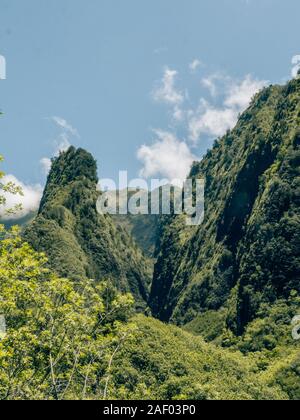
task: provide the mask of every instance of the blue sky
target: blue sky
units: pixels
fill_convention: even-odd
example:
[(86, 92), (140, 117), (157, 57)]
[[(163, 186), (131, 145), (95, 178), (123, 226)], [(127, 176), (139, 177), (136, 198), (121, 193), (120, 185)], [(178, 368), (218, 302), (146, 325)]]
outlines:
[[(44, 184), (46, 160), (69, 142), (87, 149), (97, 158), (100, 176), (116, 178), (119, 170), (127, 169), (131, 177), (141, 174), (145, 176), (173, 176), (177, 167), (181, 176), (193, 158), (200, 157), (215, 137), (234, 124), (237, 113), (247, 106), (248, 96), (267, 83), (283, 82), (291, 76), (292, 58), (300, 54), (300, 0), (58, 0), (0, 0), (0, 55), (5, 56), (7, 79), (0, 81), (0, 107), (5, 114), (0, 120), (1, 147), (0, 151), (6, 158), (4, 169), (27, 185)], [(294, 66), (299, 63), (295, 57)]]

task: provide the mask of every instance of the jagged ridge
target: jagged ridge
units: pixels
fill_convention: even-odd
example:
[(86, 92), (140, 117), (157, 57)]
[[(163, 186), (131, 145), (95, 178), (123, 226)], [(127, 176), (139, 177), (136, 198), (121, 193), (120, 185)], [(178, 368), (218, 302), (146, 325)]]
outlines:
[(53, 160), (52, 165), (37, 217), (31, 225), (25, 229), (24, 237), (36, 250), (45, 252), (49, 258), (50, 267), (60, 275), (79, 281), (86, 278), (91, 278), (96, 280), (109, 279), (119, 290), (132, 292), (137, 302), (137, 307), (144, 307), (148, 297), (148, 290), (151, 279), (151, 270), (148, 263), (125, 230), (115, 225), (109, 216), (102, 216), (97, 213), (96, 202), (99, 193), (96, 189), (98, 180), (96, 163), (92, 156), (84, 150), (71, 147), (68, 151), (63, 153), (57, 158)]
[(282, 298), (287, 299), (293, 291), (300, 294), (300, 214), (299, 210), (300, 184), (300, 79), (295, 79), (283, 87), (273, 86), (265, 89), (256, 96), (248, 110), (242, 114), (236, 128), (217, 141), (202, 161), (194, 165), (190, 176), (206, 179), (205, 222), (196, 229), (187, 228), (182, 217), (167, 218), (162, 225), (162, 238), (150, 298), (150, 304), (154, 316), (165, 321), (171, 321), (183, 325), (209, 310), (217, 311), (226, 306), (227, 325), (240, 335), (248, 323), (255, 318), (263, 303), (271, 304)]

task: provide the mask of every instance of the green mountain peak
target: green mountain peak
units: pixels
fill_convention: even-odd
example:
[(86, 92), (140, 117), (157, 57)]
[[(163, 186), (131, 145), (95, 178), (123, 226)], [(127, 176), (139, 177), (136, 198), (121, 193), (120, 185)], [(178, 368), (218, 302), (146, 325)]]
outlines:
[(203, 317), (207, 311), (222, 314), (225, 326), (230, 326), (235, 333), (242, 334), (249, 323), (258, 317), (264, 305), (272, 306), (279, 299), (288, 300), (292, 292), (300, 293), (300, 256), (300, 214), (299, 210), (300, 156), (299, 144), (300, 132), (300, 79), (294, 79), (285, 86), (272, 86), (265, 89), (255, 97), (251, 105), (241, 116), (235, 128), (220, 139), (201, 161), (193, 166), (191, 176), (205, 178), (206, 183), (205, 202), (205, 219), (202, 225), (193, 229), (187, 228), (180, 217), (167, 218), (163, 226), (150, 299), (150, 305), (155, 316), (164, 321), (170, 321), (182, 325)]
[(91, 154), (82, 149), (72, 147), (53, 160), (38, 215), (34, 221), (25, 229), (24, 237), (36, 250), (45, 252), (49, 259), (50, 267), (60, 275), (77, 281), (81, 281), (86, 278), (98, 280), (108, 279), (120, 290), (130, 292), (134, 295), (138, 307), (144, 307), (148, 298), (148, 290), (151, 279), (151, 268), (148, 262), (129, 235), (122, 227), (115, 225), (110, 216), (99, 215), (96, 208), (96, 204), (99, 193), (97, 189), (98, 180), (96, 163)]

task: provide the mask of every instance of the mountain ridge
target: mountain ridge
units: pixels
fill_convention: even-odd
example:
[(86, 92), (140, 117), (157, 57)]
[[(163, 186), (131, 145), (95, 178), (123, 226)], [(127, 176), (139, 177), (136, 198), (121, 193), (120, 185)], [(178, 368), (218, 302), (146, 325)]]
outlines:
[[(300, 79), (294, 79), (285, 86), (270, 86), (255, 96), (250, 106), (241, 116), (236, 127), (216, 142), (201, 162), (194, 164), (190, 177), (206, 178), (205, 222), (194, 231), (187, 228), (180, 217), (169, 217), (163, 225), (161, 245), (155, 269), (150, 298), (150, 306), (154, 316), (164, 321), (184, 325), (207, 311), (217, 311), (229, 306), (226, 323), (238, 334), (242, 334), (247, 324), (255, 318), (261, 304), (267, 301), (271, 304), (281, 297), (287, 299), (293, 290), (299, 293), (300, 258), (298, 245), (300, 240), (299, 189), (299, 165)], [(258, 256), (265, 253), (260, 246), (260, 239), (272, 248), (272, 263), (269, 265), (271, 255)], [(266, 232), (267, 227), (282, 244), (282, 249), (276, 249), (276, 240), (272, 241)], [(284, 218), (290, 224), (289, 241), (283, 225)], [(276, 275), (281, 276), (282, 287), (277, 285)], [(249, 260), (256, 247), (257, 251), (255, 259)], [(287, 262), (294, 261), (292, 270), (287, 267)], [(274, 266), (276, 259), (285, 265)], [(294, 190), (288, 186), (288, 179), (294, 186)], [(271, 213), (271, 208), (277, 215), (277, 221)], [(255, 267), (255, 261), (259, 261), (259, 267)]]
[[(300, 249), (300, 79), (289, 82), (286, 86), (271, 86), (256, 95), (248, 109), (241, 115), (236, 127), (218, 140), (201, 162), (194, 163), (189, 176), (204, 179), (206, 183), (205, 220), (199, 227), (187, 226), (185, 215), (160, 215), (146, 233), (134, 239), (130, 236), (134, 228), (143, 229), (144, 215), (122, 218), (98, 215), (95, 204), (99, 195), (96, 162), (88, 152), (72, 147), (53, 161), (38, 215), (33, 223), (25, 228), (24, 237), (36, 250), (43, 251), (49, 256), (49, 268), (81, 284), (88, 278), (108, 280), (121, 291), (130, 291), (135, 297), (137, 310), (155, 317), (141, 315), (131, 320), (137, 324), (137, 332), (122, 349), (112, 370), (112, 384), (116, 398), (162, 398), (231, 399), (235, 395), (249, 399), (299, 399), (299, 342), (293, 339), (291, 321), (299, 313), (300, 303), (299, 289)], [(137, 246), (138, 241), (141, 249), (147, 250), (147, 244), (151, 243), (151, 252), (147, 258)], [(150, 258), (153, 254), (156, 260), (153, 277)]]
[(99, 215), (96, 209), (96, 204), (99, 193), (97, 189), (98, 178), (96, 161), (87, 151), (70, 147), (68, 151), (63, 153), (53, 161), (37, 217), (30, 225), (25, 228), (24, 237), (36, 250), (45, 252), (49, 258), (51, 268), (60, 275), (78, 281), (88, 277), (97, 280), (109, 278), (119, 290), (132, 293), (137, 301), (137, 306), (143, 308), (146, 304), (151, 276), (151, 272), (147, 261), (124, 229), (115, 226), (109, 215)]

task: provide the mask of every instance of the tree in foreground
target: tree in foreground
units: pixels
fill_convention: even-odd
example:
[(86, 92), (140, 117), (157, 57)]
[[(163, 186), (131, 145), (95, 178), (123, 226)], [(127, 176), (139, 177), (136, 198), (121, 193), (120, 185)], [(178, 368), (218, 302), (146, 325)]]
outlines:
[(7, 232), (1, 226), (0, 257), (0, 314), (5, 317), (6, 331), (0, 340), (0, 399), (68, 399), (105, 398), (109, 397), (110, 373), (115, 356), (124, 342), (133, 332), (134, 326), (127, 322), (133, 302), (131, 295), (120, 295), (105, 283), (101, 284), (91, 281), (76, 285), (67, 279), (59, 278), (47, 269), (45, 256), (32, 250), (28, 244), (23, 243), (16, 228)]
[[(12, 208), (5, 208), (6, 203), (7, 201), (7, 197), (6, 199), (7, 194), (14, 194), (23, 195), (22, 189), (18, 186), (11, 182), (7, 183), (3, 181), (4, 176), (5, 178), (5, 173), (2, 171), (0, 171), (0, 216), (3, 216), (5, 214), (12, 214), (22, 210), (22, 206), (19, 204), (15, 206)], [(4, 159), (2, 155), (0, 155), (0, 163), (2, 163)]]
[[(107, 283), (100, 283), (92, 280), (76, 283), (58, 277), (47, 268), (47, 259), (44, 254), (35, 252), (28, 244), (23, 242), (18, 228), (12, 228), (9, 232), (0, 224), (0, 399), (67, 399), (108, 398), (110, 388), (110, 373), (115, 357), (124, 342), (133, 332), (135, 328), (128, 321), (133, 303), (132, 295), (121, 295)], [(0, 171), (0, 211), (6, 205), (6, 194), (22, 194), (21, 189), (11, 183), (3, 183), (4, 173)], [(7, 211), (18, 212), (18, 206)], [(0, 163), (4, 159), (0, 155)]]

